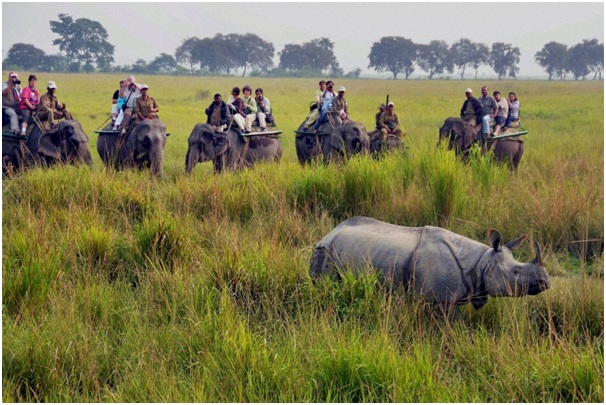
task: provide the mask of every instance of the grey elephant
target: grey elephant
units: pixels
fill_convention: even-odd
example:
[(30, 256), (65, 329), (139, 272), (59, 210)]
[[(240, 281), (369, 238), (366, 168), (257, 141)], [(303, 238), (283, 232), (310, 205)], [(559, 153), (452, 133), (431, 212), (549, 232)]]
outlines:
[(322, 147), (324, 160), (324, 163), (327, 164), (332, 161), (340, 162), (356, 154), (368, 154), (370, 146), (370, 139), (365, 127), (362, 123), (352, 121), (348, 121), (334, 129), (330, 136), (324, 138)]
[(92, 160), (88, 144), (89, 138), (84, 132), (80, 123), (76, 120), (63, 120), (56, 124), (52, 130), (43, 133), (36, 125), (26, 139), (15, 136), (3, 136), (2, 148), (3, 170), (5, 174), (12, 170), (17, 170), (22, 167), (38, 163), (50, 165), (60, 162), (64, 162), (73, 164), (82, 163), (92, 166)]
[(212, 161), (215, 173), (219, 173), (225, 169), (235, 171), (244, 167), (249, 167), (260, 161), (273, 162), (280, 162), (283, 150), (282, 144), (278, 138), (267, 136), (257, 136), (245, 138), (237, 131), (231, 128), (224, 132), (218, 131), (208, 124), (197, 124), (193, 129), (188, 141), (188, 151), (186, 157), (186, 172), (191, 173), (197, 163)]
[(317, 156), (322, 156), (324, 163), (337, 160), (338, 161), (355, 154), (369, 152), (370, 140), (365, 127), (362, 123), (352, 121), (348, 121), (342, 125), (340, 120), (335, 120), (336, 127), (334, 129), (330, 124), (326, 124), (320, 127), (317, 135), (306, 133), (304, 131), (303, 122), (297, 131), (296, 144), (296, 148), (298, 159), (301, 164), (311, 163)]
[(369, 133), (370, 141), (370, 153), (374, 158), (378, 158), (387, 152), (398, 151), (402, 152), (406, 157), (406, 148), (401, 139), (396, 136), (392, 134), (388, 134), (386, 142), (383, 142), (382, 137), (381, 131), (377, 129)]
[[(481, 136), (481, 124), (475, 127), (468, 125), (460, 118), (451, 117), (446, 119), (439, 131), (439, 143), (448, 139), (448, 150), (454, 150), (458, 156), (462, 156), (464, 160), (467, 160), (472, 146), (474, 143), (478, 142)], [(519, 166), (524, 150), (524, 145), (523, 140), (517, 137), (497, 140), (489, 140), (486, 145), (486, 149), (491, 151), (496, 161), (507, 164), (510, 169), (515, 170)], [(508, 129), (509, 132), (515, 133), (516, 129)]]
[(502, 235), (493, 229), (488, 232), (489, 246), (442, 228), (427, 226), (418, 228), (399, 226), (364, 217), (354, 217), (341, 223), (316, 244), (310, 262), (310, 275), (315, 279), (324, 275), (340, 276), (340, 272), (350, 271), (356, 274), (366, 271), (376, 271), (396, 286), (400, 285), (429, 301), (450, 309), (470, 302), (477, 310), (487, 303), (489, 297), (516, 297), (539, 294), (550, 287), (549, 278), (543, 263), (539, 245), (535, 242), (536, 258), (528, 263), (520, 263), (514, 259), (511, 250), (516, 249), (526, 238), (526, 234), (502, 246)]
[(163, 168), (164, 152), (168, 135), (164, 124), (161, 120), (155, 119), (147, 119), (140, 122), (122, 137), (119, 133), (107, 132), (101, 132), (97, 142), (97, 150), (105, 165), (119, 169), (132, 167), (143, 168), (149, 168), (154, 175), (161, 175)]

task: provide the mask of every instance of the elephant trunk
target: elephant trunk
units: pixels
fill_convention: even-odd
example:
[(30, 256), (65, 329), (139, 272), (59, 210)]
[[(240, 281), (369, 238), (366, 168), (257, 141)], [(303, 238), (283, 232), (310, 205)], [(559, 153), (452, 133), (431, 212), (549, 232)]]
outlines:
[(164, 151), (160, 145), (155, 145), (148, 151), (148, 157), (150, 164), (150, 169), (153, 174), (157, 176), (162, 176)]
[(352, 141), (352, 153), (357, 154), (355, 153), (360, 153), (362, 150), (362, 146), (360, 138), (354, 138)]
[(200, 155), (199, 151), (197, 147), (190, 147), (188, 150), (186, 157), (186, 173), (191, 174), (196, 164), (198, 163)]
[(88, 144), (82, 142), (79, 146), (78, 155), (81, 160), (82, 161), (87, 165), (92, 168), (93, 164), (92, 157), (88, 147)]

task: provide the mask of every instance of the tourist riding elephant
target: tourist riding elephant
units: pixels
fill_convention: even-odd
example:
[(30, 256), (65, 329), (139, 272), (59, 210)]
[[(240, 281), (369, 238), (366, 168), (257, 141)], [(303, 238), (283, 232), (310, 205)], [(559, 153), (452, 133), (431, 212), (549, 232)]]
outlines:
[(327, 164), (331, 161), (340, 161), (353, 155), (360, 153), (365, 154), (369, 152), (370, 144), (370, 139), (364, 125), (358, 122), (348, 121), (346, 123), (334, 129), (330, 136), (324, 137), (322, 147), (324, 159), (324, 163)]
[(219, 173), (225, 168), (235, 171), (245, 166), (249, 167), (260, 161), (279, 162), (282, 155), (283, 147), (279, 139), (266, 136), (253, 136), (245, 138), (234, 129), (230, 129), (225, 132), (218, 131), (208, 124), (197, 124), (193, 129), (188, 141), (188, 150), (186, 158), (186, 172), (191, 173), (197, 163), (212, 161), (214, 166), (215, 173)]
[[(465, 123), (462, 119), (451, 117), (446, 119), (439, 132), (439, 143), (448, 137), (448, 150), (454, 149), (457, 155), (462, 155), (465, 161), (468, 157), (469, 153), (473, 143), (478, 142), (481, 138), (481, 131)], [(518, 166), (521, 160), (524, 150), (524, 142), (518, 137), (495, 140), (487, 140), (486, 149), (492, 152), (496, 161), (507, 164), (509, 168), (515, 170)], [(516, 129), (509, 129), (506, 132), (516, 133)]]
[(88, 138), (79, 122), (75, 120), (64, 120), (56, 124), (53, 129), (43, 133), (36, 125), (26, 140), (15, 136), (3, 136), (2, 148), (3, 168), (3, 174), (12, 169), (17, 170), (23, 165), (31, 165), (36, 163), (53, 164), (58, 162), (75, 163), (85, 163), (92, 167), (92, 160), (88, 145)]
[(119, 169), (129, 167), (150, 168), (152, 173), (156, 175), (161, 175), (163, 168), (164, 151), (167, 139), (166, 128), (163, 122), (157, 119), (146, 119), (140, 122), (125, 135), (123, 137), (118, 133), (112, 133), (102, 132), (98, 138), (97, 149), (101, 158), (106, 165)]

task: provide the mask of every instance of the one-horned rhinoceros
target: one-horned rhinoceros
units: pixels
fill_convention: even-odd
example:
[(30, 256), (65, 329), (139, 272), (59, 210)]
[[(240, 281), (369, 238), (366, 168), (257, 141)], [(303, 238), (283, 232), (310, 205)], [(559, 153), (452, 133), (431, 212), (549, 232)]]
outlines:
[(511, 250), (517, 248), (526, 237), (526, 234), (501, 247), (501, 234), (495, 230), (489, 230), (489, 240), (492, 247), (441, 228), (429, 226), (416, 228), (399, 226), (364, 217), (355, 217), (341, 223), (329, 233), (315, 246), (310, 265), (310, 275), (314, 278), (324, 275), (335, 275), (347, 269), (357, 274), (371, 268), (378, 271), (395, 285), (403, 284), (406, 288), (432, 302), (449, 307), (471, 302), (476, 310), (487, 303), (489, 297), (519, 297), (525, 295), (535, 295), (549, 288), (549, 279), (542, 261), (539, 245), (536, 241), (536, 257), (531, 263), (520, 263), (513, 258)]

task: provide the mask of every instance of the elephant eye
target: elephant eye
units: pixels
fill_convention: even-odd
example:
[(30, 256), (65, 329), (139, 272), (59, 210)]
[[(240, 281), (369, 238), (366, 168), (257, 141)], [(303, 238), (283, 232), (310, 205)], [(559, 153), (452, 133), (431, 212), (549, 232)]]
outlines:
[(145, 137), (142, 142), (143, 146), (145, 147), (149, 147), (151, 143), (151, 139), (150, 141), (149, 137)]

